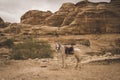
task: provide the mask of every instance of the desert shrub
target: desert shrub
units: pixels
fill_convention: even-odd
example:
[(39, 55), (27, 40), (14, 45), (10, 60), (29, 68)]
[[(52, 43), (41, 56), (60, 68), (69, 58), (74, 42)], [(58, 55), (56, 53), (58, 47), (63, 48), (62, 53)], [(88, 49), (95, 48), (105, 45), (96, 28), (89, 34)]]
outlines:
[(120, 47), (120, 38), (119, 38), (115, 40), (115, 45), (119, 47)]
[(22, 42), (24, 43), (20, 43), (13, 46), (11, 54), (11, 58), (14, 59), (18, 60), (22, 59), (26, 59), (30, 58), (34, 59), (35, 58), (52, 58), (52, 51), (51, 46), (47, 43), (49, 42), (42, 41), (36, 42), (32, 40), (28, 39), (30, 40), (26, 40)]
[(0, 47), (6, 47), (11, 48), (12, 47), (14, 43), (13, 44), (13, 39), (6, 39), (1, 42), (0, 43)]
[(82, 45), (89, 46), (90, 46), (90, 41), (87, 39), (79, 39), (78, 43)]
[(114, 55), (115, 54), (120, 54), (120, 38), (116, 39), (115, 38), (114, 43), (111, 43), (109, 47), (103, 48), (101, 49), (104, 53), (109, 52), (110, 52)]
[(10, 49), (13, 45), (13, 39), (7, 39), (5, 43), (6, 43), (6, 47), (7, 45)]
[(107, 52), (111, 52), (113, 54), (111, 55), (120, 54), (120, 48), (116, 47), (111, 47), (113, 48), (101, 48), (101, 52), (104, 54)]

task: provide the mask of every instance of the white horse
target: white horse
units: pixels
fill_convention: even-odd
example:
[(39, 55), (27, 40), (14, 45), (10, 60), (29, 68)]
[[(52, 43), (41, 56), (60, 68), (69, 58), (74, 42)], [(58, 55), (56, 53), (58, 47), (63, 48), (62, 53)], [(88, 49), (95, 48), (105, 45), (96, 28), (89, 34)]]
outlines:
[[(61, 47), (60, 48), (61, 57), (62, 57), (62, 67), (66, 67), (65, 60), (66, 59), (67, 55), (69, 55), (69, 51), (68, 54), (67, 54), (67, 49), (70, 50), (70, 47), (72, 49), (70, 53), (72, 53), (72, 55), (74, 55), (75, 59), (76, 59), (76, 65), (75, 68), (77, 68), (80, 67), (81, 68), (81, 61), (83, 59), (83, 54), (86, 53), (80, 49), (78, 46), (72, 46), (72, 45), (63, 45), (61, 44)], [(67, 49), (66, 48), (67, 48)]]

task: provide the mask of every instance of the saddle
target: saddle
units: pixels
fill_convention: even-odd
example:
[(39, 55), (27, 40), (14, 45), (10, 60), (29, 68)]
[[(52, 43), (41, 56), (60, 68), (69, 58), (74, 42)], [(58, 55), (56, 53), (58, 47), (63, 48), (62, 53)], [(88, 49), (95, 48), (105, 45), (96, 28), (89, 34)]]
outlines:
[(71, 45), (71, 47), (65, 47), (65, 54), (73, 55), (72, 54), (74, 53), (74, 49)]

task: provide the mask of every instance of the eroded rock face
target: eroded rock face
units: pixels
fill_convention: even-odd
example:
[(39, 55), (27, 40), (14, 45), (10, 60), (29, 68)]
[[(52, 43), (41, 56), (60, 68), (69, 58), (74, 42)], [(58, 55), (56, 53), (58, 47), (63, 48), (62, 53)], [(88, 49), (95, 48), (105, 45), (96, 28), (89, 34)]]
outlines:
[(73, 12), (69, 12), (68, 14), (64, 19), (62, 24), (60, 25), (63, 26), (70, 25), (73, 21), (75, 19), (74, 15), (75, 17), (77, 15), (77, 11), (71, 11)]
[[(70, 29), (63, 30), (65, 31), (64, 33), (71, 31), (73, 31), (70, 33), (77, 34), (85, 34), (94, 33), (92, 34), (99, 33), (119, 33), (120, 31), (117, 29), (120, 29), (120, 25), (119, 21), (120, 19), (120, 15), (119, 15), (117, 10), (114, 10), (114, 7), (108, 3), (103, 2), (99, 3), (94, 3), (82, 1), (83, 2), (79, 2), (74, 6), (76, 6), (74, 11), (68, 14), (68, 16), (64, 19), (63, 26), (68, 25), (71, 27), (65, 27)], [(69, 14), (72, 14), (70, 17)], [(64, 23), (67, 22), (67, 24)], [(112, 7), (113, 9), (110, 8)]]
[[(64, 33), (71, 31), (71, 33), (76, 34), (85, 34), (94, 33), (92, 34), (99, 33), (119, 33), (120, 31), (119, 32), (120, 26), (119, 28), (120, 24), (119, 22), (120, 18), (119, 11), (115, 9), (113, 9), (117, 7), (113, 6), (113, 2), (109, 3), (104, 2), (96, 3), (89, 2), (86, 0), (87, 1), (82, 1), (75, 4), (69, 3), (67, 3), (63, 4), (59, 10), (60, 11), (58, 11), (47, 19), (47, 25), (52, 26), (70, 26), (65, 28), (70, 28), (65, 30), (64, 31), (66, 32), (61, 31)], [(115, 0), (114, 3), (115, 5)]]
[(119, 8), (120, 6), (120, 0), (111, 0), (111, 4), (112, 4), (117, 7)]
[(73, 11), (74, 11), (75, 5), (72, 3), (64, 3), (59, 10), (59, 11), (56, 12), (51, 16), (46, 19), (46, 24), (49, 26), (62, 26), (62, 25), (64, 21), (64, 20), (69, 13)]
[(0, 28), (6, 27), (5, 26), (5, 25), (3, 20), (0, 16)]
[(35, 10), (31, 10), (27, 12), (21, 17), (21, 23), (35, 25), (41, 25), (45, 24), (45, 19), (51, 15), (52, 15), (52, 12), (48, 11), (47, 12)]
[(56, 13), (46, 19), (46, 25), (51, 26), (58, 26), (56, 27), (61, 26), (61, 24), (62, 24), (64, 19), (67, 14), (67, 12), (56, 12)]
[(29, 11), (21, 17), (21, 23), (29, 24), (44, 25), (57, 27), (70, 26), (65, 28), (68, 28), (62, 31), (64, 33), (65, 33), (69, 32), (70, 33), (69, 31), (71, 31), (72, 34), (86, 34), (107, 33), (120, 33), (119, 28), (120, 30), (120, 22), (119, 24), (120, 19), (119, 0), (112, 0), (112, 2), (110, 3), (102, 2), (98, 3), (94, 3), (90, 2), (88, 0), (82, 1), (81, 1), (75, 4), (71, 3), (65, 3), (61, 6), (59, 10), (52, 14), (51, 12), (46, 12), (36, 11)]

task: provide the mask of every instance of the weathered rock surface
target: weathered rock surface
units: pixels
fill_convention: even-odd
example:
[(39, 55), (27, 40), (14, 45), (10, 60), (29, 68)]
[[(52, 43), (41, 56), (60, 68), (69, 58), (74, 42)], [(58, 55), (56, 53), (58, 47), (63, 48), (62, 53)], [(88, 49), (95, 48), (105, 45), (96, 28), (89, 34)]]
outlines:
[(8, 22), (4, 22), (4, 21), (0, 16), (0, 28), (4, 28), (10, 25), (12, 23)]
[(0, 28), (3, 28), (5, 25), (3, 20), (0, 16)]
[(47, 12), (35, 10), (31, 10), (27, 12), (21, 17), (21, 23), (35, 25), (41, 25), (42, 23), (42, 26), (45, 22), (45, 19), (51, 15), (52, 15), (52, 12), (48, 11)]
[(116, 9), (119, 9), (120, 11), (119, 6), (120, 8), (120, 0), (111, 0), (111, 4), (119, 8)]
[(83, 1), (81, 2), (79, 2), (74, 5), (76, 6), (73, 12), (70, 12), (64, 20), (63, 24), (61, 25), (65, 26), (69, 26), (70, 27), (61, 28), (64, 30), (60, 30), (64, 33), (68, 33), (68, 35), (71, 31), (71, 34), (89, 34), (94, 33), (92, 34), (101, 33), (120, 33), (119, 28), (120, 30), (120, 22), (119, 24), (120, 17), (118, 9), (118, 7), (113, 6), (113, 5), (112, 1), (111, 4), (103, 2), (99, 3), (95, 3)]
[(41, 36), (47, 35), (45, 36), (50, 35), (55, 35), (56, 34), (56, 30), (59, 29), (57, 27), (53, 27), (45, 26), (36, 25), (32, 26), (34, 25), (24, 24), (17, 23), (13, 23), (11, 24), (7, 27), (3, 29), (0, 30), (0, 34), (1, 38), (0, 39), (5, 38), (3, 37), (8, 37), (14, 39), (15, 42), (20, 42), (25, 39), (32, 38), (32, 39), (35, 38), (39, 38)]
[(56, 12), (51, 16), (46, 19), (46, 24), (50, 26), (62, 26), (62, 25), (64, 21), (64, 20), (69, 13), (73, 11), (74, 11), (75, 5), (72, 3), (64, 3), (58, 11)]
[(93, 33), (91, 34), (102, 33), (120, 33), (119, 28), (120, 30), (120, 22), (119, 24), (120, 18), (120, 12), (119, 8), (120, 2), (119, 0), (112, 0), (111, 3), (102, 2), (96, 3), (90, 2), (86, 0), (85, 1), (81, 1), (75, 4), (71, 3), (65, 3), (61, 6), (59, 10), (52, 14), (51, 12), (44, 12), (35, 10), (31, 11), (29, 11), (21, 17), (21, 23), (30, 24), (35, 25), (33, 24), (40, 25), (44, 25), (57, 27), (68, 26), (70, 27), (66, 27), (67, 29), (64, 28), (65, 30), (61, 32), (67, 33), (67, 32), (71, 31), (72, 34), (86, 34)]

